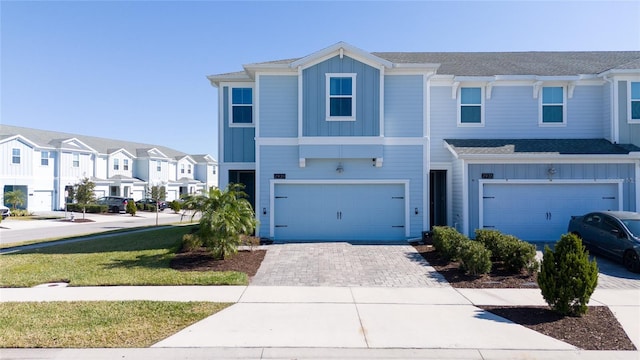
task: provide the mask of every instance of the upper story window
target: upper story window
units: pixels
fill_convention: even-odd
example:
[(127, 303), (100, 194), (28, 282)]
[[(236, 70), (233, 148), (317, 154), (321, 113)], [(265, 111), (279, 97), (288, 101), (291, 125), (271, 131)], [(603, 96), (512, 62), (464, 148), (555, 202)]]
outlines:
[(128, 159), (124, 159), (123, 162), (123, 170), (128, 171), (129, 169), (129, 161)]
[(161, 161), (159, 160), (156, 161), (156, 166), (157, 172), (160, 172), (162, 169), (161, 165)]
[(119, 170), (119, 159), (115, 158), (114, 161), (113, 165), (114, 163), (113, 169), (115, 170)]
[(214, 166), (212, 167), (213, 171), (212, 170), (213, 175), (216, 175), (216, 167)]
[(540, 123), (547, 125), (551, 124), (554, 125), (561, 125), (565, 124), (566, 118), (565, 110), (566, 108), (565, 104), (566, 100), (563, 87), (543, 87), (542, 91), (540, 117)]
[(190, 164), (188, 164), (187, 168), (188, 174), (191, 174), (192, 170), (192, 165)]
[(21, 162), (21, 153), (19, 148), (13, 148), (12, 151), (12, 164), (20, 164)]
[(630, 95), (631, 93), (630, 99), (629, 122), (633, 122), (635, 123), (640, 122), (640, 82), (630, 82)]
[(232, 88), (231, 91), (232, 94), (231, 99), (231, 126), (233, 125), (240, 126), (253, 124), (253, 88)]
[(185, 165), (183, 164), (181, 164), (181, 168), (180, 170), (181, 174), (184, 174), (185, 172)]
[(356, 117), (356, 74), (326, 74), (326, 121), (355, 121)]
[(80, 165), (80, 161), (79, 154), (77, 153), (73, 153), (72, 156), (72, 166), (75, 167), (79, 167)]
[(47, 151), (41, 151), (41, 165), (44, 166), (48, 166), (49, 164), (49, 152)]
[(459, 106), (459, 115), (458, 119), (459, 125), (484, 125), (483, 107), (482, 109), (483, 104), (482, 87), (460, 87)]

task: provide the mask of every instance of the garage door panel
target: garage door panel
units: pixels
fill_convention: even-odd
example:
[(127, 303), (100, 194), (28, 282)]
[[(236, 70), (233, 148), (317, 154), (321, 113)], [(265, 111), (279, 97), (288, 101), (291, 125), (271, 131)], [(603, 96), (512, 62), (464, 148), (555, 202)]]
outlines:
[(275, 188), (274, 201), (274, 235), (277, 240), (388, 240), (403, 239), (405, 234), (404, 213), (405, 201), (403, 184), (277, 184)]
[(571, 215), (581, 215), (590, 211), (605, 210), (618, 210), (618, 193), (617, 184), (608, 183), (592, 184), (530, 184), (522, 183), (520, 184), (484, 184), (482, 204), (483, 210), (483, 219), (481, 227), (497, 229), (504, 233), (512, 234), (524, 240), (535, 241), (555, 241), (565, 232)]

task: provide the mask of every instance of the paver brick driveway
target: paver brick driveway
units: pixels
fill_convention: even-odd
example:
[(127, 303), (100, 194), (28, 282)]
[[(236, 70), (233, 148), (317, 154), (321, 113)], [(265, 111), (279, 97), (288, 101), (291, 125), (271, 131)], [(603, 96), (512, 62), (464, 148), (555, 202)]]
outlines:
[(356, 286), (379, 287), (437, 287), (450, 286), (443, 277), (418, 254), (413, 247), (407, 244), (395, 245), (361, 245), (344, 242), (335, 242), (331, 243), (303, 243), (270, 245), (260, 268), (252, 280), (250, 285), (309, 286)]

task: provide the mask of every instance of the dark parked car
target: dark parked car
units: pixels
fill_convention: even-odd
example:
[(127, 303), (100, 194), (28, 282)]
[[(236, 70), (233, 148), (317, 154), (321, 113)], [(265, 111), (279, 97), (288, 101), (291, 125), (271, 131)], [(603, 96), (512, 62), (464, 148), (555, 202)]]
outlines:
[[(135, 202), (137, 204), (142, 204), (146, 206), (148, 205), (152, 205), (155, 206), (156, 204), (156, 200), (152, 199), (142, 199)], [(165, 210), (168, 206), (168, 204), (164, 201), (160, 201), (159, 204), (158, 210), (161, 211)]]
[(585, 246), (593, 251), (622, 262), (627, 269), (634, 272), (640, 272), (640, 213), (623, 211), (604, 211), (590, 213), (583, 216), (572, 216), (568, 228), (568, 232), (578, 235), (582, 240)]
[(126, 206), (129, 201), (135, 201), (131, 198), (127, 198), (118, 196), (108, 196), (97, 199), (97, 203), (101, 205), (108, 205), (108, 211), (117, 213), (126, 211)]

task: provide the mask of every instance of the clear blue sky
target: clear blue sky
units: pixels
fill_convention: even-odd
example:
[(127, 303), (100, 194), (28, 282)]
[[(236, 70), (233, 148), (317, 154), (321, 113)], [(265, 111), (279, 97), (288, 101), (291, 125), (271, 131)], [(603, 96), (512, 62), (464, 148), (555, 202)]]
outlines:
[(206, 75), (242, 70), (243, 64), (305, 56), (342, 40), (366, 51), (448, 51), (640, 50), (640, 1), (569, 1), (553, 2), (531, 1), (494, 2), (482, 1), (347, 2), (145, 1), (10, 1), (0, 0), (1, 59), (0, 122), (7, 124), (163, 145), (191, 154), (209, 153), (217, 158), (217, 90), (208, 83)]

